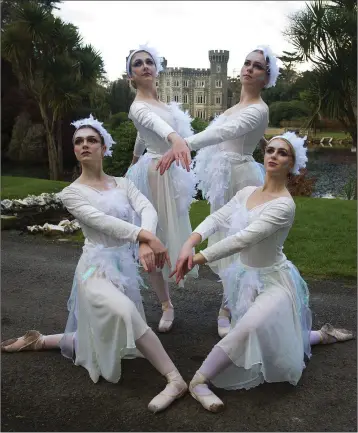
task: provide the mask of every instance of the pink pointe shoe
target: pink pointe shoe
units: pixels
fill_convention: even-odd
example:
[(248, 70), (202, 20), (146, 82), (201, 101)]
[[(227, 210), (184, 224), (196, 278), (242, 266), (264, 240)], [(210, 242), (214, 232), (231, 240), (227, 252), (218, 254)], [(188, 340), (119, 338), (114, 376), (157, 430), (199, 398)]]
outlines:
[(163, 314), (158, 326), (158, 331), (162, 333), (164, 333), (168, 332), (172, 329), (174, 318), (174, 308), (170, 301), (166, 301), (162, 303), (162, 308)]
[(158, 394), (157, 396), (152, 399), (147, 408), (152, 412), (156, 413), (165, 410), (169, 406), (177, 399), (183, 396), (187, 391), (188, 387), (187, 385), (178, 371), (179, 370), (175, 370), (170, 373), (166, 375), (168, 383), (163, 391)]
[(43, 341), (42, 337), (43, 337), (41, 333), (35, 330), (28, 330), (22, 337), (9, 339), (1, 343), (1, 352), (10, 352), (31, 351), (37, 351), (43, 349)]
[[(189, 384), (189, 391), (193, 398), (196, 400), (207, 410), (214, 413), (221, 412), (224, 408), (224, 403), (208, 388), (207, 383), (208, 381), (198, 370)], [(200, 390), (197, 388), (196, 390), (194, 389), (200, 386)]]
[(354, 338), (354, 336), (353, 332), (345, 329), (334, 328), (331, 324), (327, 323), (320, 329), (321, 339), (321, 344), (330, 344), (338, 342), (342, 342), (350, 340)]
[(230, 320), (230, 312), (227, 310), (222, 308), (219, 310), (218, 321), (218, 335), (222, 338), (226, 336), (229, 332), (231, 327)]

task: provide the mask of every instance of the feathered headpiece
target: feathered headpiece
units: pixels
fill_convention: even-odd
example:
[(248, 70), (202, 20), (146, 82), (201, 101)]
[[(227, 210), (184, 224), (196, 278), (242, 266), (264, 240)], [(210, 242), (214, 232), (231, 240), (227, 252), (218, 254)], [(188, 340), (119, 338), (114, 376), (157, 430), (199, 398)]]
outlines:
[(277, 79), (280, 74), (279, 70), (278, 59), (274, 54), (270, 47), (265, 45), (262, 45), (258, 47), (257, 46), (256, 50), (260, 50), (262, 51), (264, 56), (267, 63), (267, 70), (269, 74), (269, 82), (263, 87), (265, 88), (269, 88), (275, 86), (276, 84)]
[(291, 174), (292, 173), (297, 175), (300, 174), (299, 170), (306, 167), (306, 163), (308, 160), (307, 155), (307, 149), (304, 144), (308, 136), (302, 138), (297, 136), (295, 132), (287, 132), (279, 136), (276, 136), (270, 139), (269, 143), (275, 139), (281, 139), (285, 141), (290, 145), (291, 145), (294, 151), (295, 162), (294, 166), (291, 170)]
[(112, 151), (111, 146), (116, 143), (115, 142), (112, 137), (103, 126), (103, 122), (100, 122), (93, 117), (91, 113), (90, 116), (91, 117), (78, 120), (71, 123), (71, 125), (74, 125), (76, 129), (75, 133), (80, 127), (84, 126), (88, 126), (92, 127), (103, 137), (104, 143), (106, 146), (106, 151), (104, 155), (105, 156), (110, 156), (112, 155)]
[(145, 44), (143, 45), (139, 45), (139, 48), (130, 53), (127, 60), (126, 69), (128, 77), (132, 76), (131, 72), (131, 68), (130, 66), (133, 55), (139, 52), (144, 51), (148, 53), (153, 59), (156, 66), (156, 77), (163, 69), (162, 64), (163, 58), (159, 56), (159, 55), (158, 51), (154, 48)]

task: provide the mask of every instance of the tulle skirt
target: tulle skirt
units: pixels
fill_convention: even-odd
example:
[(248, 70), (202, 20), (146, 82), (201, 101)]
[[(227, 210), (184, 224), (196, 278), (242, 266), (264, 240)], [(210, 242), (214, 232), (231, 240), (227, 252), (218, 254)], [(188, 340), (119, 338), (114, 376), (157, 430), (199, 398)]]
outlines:
[[(168, 171), (161, 175), (160, 172), (155, 170), (160, 155), (153, 155), (145, 153), (138, 161), (135, 165), (130, 168), (126, 175), (148, 199), (154, 206), (158, 214), (158, 219), (157, 236), (168, 249), (172, 267), (174, 267), (179, 255), (180, 250), (184, 243), (192, 233), (192, 229), (189, 217), (189, 211), (190, 205), (196, 193), (196, 181), (193, 171), (188, 172), (180, 166), (173, 163)], [(166, 264), (163, 269), (163, 276), (166, 281), (174, 281), (174, 279), (169, 279), (170, 269)], [(187, 275), (195, 278), (199, 275), (196, 267)]]
[(309, 338), (312, 324), (312, 317), (309, 305), (309, 292), (306, 284), (300, 275), (296, 267), (289, 261), (285, 259), (273, 266), (264, 268), (254, 268), (246, 266), (239, 261), (233, 264), (221, 274), (225, 289), (225, 294), (232, 316), (231, 329), (228, 335), (217, 344), (230, 358), (232, 364), (212, 380), (214, 385), (221, 388), (230, 389), (252, 388), (264, 382), (281, 382), (286, 381), (294, 385), (298, 383), (305, 365), (305, 358), (310, 358), (311, 350)]
[[(222, 151), (216, 146), (210, 146), (199, 151), (194, 161), (195, 166), (194, 170), (198, 183), (197, 188), (202, 191), (203, 197), (209, 201), (210, 205), (210, 213), (215, 212), (231, 200), (237, 192), (247, 186), (260, 186), (264, 184), (265, 171), (263, 165), (256, 162), (251, 155), (242, 155), (237, 153)], [(221, 272), (237, 259), (238, 254), (209, 263), (211, 270), (217, 274)], [(227, 236), (227, 231), (223, 230), (219, 230), (209, 237), (207, 246), (211, 246), (223, 239)]]
[(117, 383), (121, 376), (121, 359), (142, 356), (136, 348), (135, 340), (141, 337), (148, 329), (142, 303), (140, 288), (143, 282), (138, 272), (138, 266), (133, 257), (133, 252), (129, 244), (119, 247), (105, 247), (101, 245), (86, 244), (76, 269), (71, 293), (68, 303), (69, 315), (64, 335), (60, 343), (62, 354), (74, 361), (75, 365), (81, 365), (87, 369), (93, 382), (97, 382), (100, 376), (111, 382)]

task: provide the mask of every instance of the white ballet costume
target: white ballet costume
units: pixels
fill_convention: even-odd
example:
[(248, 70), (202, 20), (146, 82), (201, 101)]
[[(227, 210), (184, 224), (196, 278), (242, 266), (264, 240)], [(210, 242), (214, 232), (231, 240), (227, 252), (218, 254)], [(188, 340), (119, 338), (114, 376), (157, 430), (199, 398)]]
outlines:
[[(206, 130), (192, 136), (185, 138), (191, 150), (198, 152), (194, 160), (194, 170), (198, 183), (197, 188), (202, 191), (203, 197), (209, 201), (211, 214), (231, 200), (237, 192), (246, 186), (261, 186), (264, 181), (264, 167), (256, 162), (252, 155), (259, 141), (263, 137), (268, 124), (268, 107), (261, 103), (248, 106), (237, 110), (229, 115), (222, 114), (213, 120)], [(210, 263), (210, 268), (218, 274), (235, 260), (235, 255)], [(227, 231), (219, 230), (207, 239), (209, 247), (227, 236)]]
[[(64, 335), (59, 343), (64, 356), (73, 359), (75, 365), (80, 365), (86, 368), (93, 382), (97, 382), (100, 376), (111, 382), (117, 383), (121, 376), (121, 358), (141, 356), (134, 343), (150, 329), (146, 322), (141, 298), (140, 287), (143, 283), (138, 271), (138, 265), (134, 258), (134, 247), (139, 233), (143, 228), (155, 234), (157, 222), (156, 212), (146, 198), (138, 191), (130, 180), (123, 178), (114, 178), (117, 184), (116, 188), (104, 192), (75, 181), (61, 192), (61, 198), (65, 207), (78, 221), (85, 237), (85, 244), (75, 272), (74, 282), (68, 304), (69, 315)], [(141, 227), (132, 224), (134, 211), (141, 219)]]
[[(196, 192), (196, 181), (193, 171), (188, 172), (183, 168), (173, 163), (169, 170), (162, 175), (155, 168), (159, 160), (170, 148), (168, 137), (171, 133), (176, 132), (183, 137), (192, 134), (191, 123), (191, 118), (179, 108), (178, 104), (174, 103), (160, 106), (146, 102), (134, 101), (130, 109), (129, 116), (138, 130), (138, 134), (133, 153), (140, 159), (129, 169), (126, 175), (149, 200), (157, 211), (158, 219), (157, 236), (168, 249), (172, 266), (174, 267), (182, 246), (192, 232), (189, 216), (189, 209)], [(164, 280), (175, 282), (174, 278), (169, 279), (170, 269), (166, 264), (162, 273)], [(196, 266), (188, 275), (192, 277), (199, 276)]]
[[(301, 277), (296, 267), (283, 255), (283, 246), (294, 220), (295, 204), (291, 198), (283, 197), (272, 200), (248, 210), (246, 205), (248, 197), (258, 188), (250, 186), (239, 191), (224, 207), (212, 214), (193, 231), (199, 233), (203, 240), (221, 228), (228, 228), (229, 235), (224, 239), (200, 252), (210, 263), (234, 254), (237, 258), (220, 276), (224, 282), (225, 292), (232, 317), (230, 332), (216, 345), (211, 353), (215, 373), (211, 374), (210, 381), (217, 387), (229, 390), (254, 387), (264, 382), (281, 382), (286, 381), (294, 385), (298, 383), (305, 365), (305, 358), (311, 357), (310, 335), (312, 319), (309, 303), (309, 293), (306, 283)], [(202, 378), (204, 363), (192, 384), (192, 388), (198, 383), (206, 383)], [(209, 410), (215, 411), (221, 404), (220, 399), (217, 405)], [(215, 362), (220, 366), (215, 368)]]

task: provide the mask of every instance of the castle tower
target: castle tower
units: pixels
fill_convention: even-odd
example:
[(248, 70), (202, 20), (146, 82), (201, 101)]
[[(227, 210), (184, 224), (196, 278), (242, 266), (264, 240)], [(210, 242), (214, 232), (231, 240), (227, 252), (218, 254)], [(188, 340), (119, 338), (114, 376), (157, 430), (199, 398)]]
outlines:
[(227, 70), (229, 58), (229, 51), (225, 50), (209, 50), (210, 70), (210, 92), (209, 96), (210, 104), (210, 110), (209, 117), (212, 117), (216, 114), (221, 113), (227, 109), (228, 103), (227, 97), (228, 95), (228, 89)]

